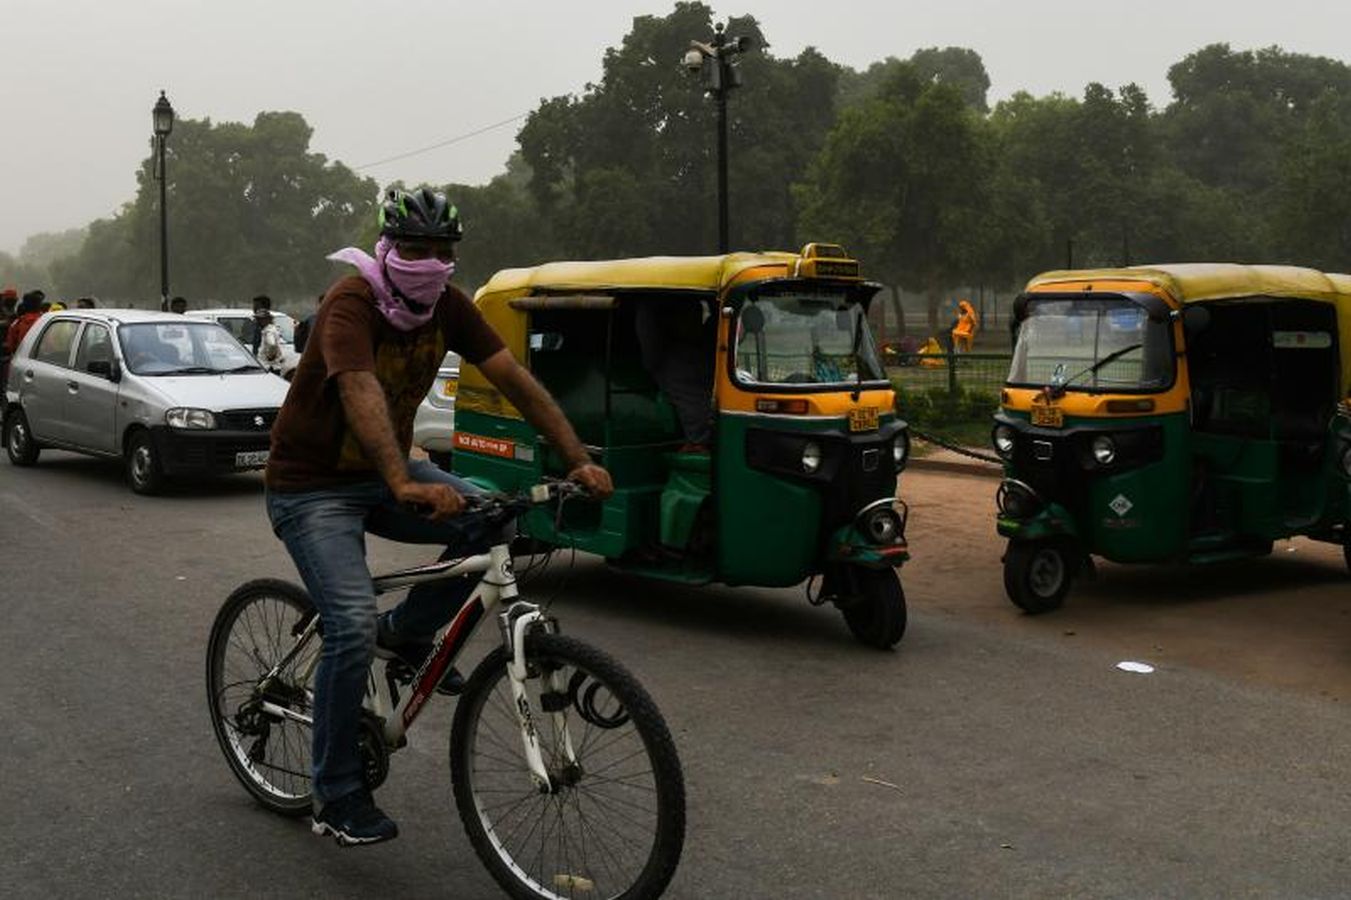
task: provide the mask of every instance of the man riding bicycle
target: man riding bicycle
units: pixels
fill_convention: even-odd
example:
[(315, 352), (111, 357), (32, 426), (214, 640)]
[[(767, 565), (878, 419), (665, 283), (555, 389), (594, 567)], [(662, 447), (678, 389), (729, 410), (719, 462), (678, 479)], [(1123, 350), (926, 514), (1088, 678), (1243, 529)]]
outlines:
[[(398, 541), (446, 545), (446, 558), (480, 552), (501, 539), (472, 516), (456, 517), (476, 487), (424, 461), (409, 461), (412, 422), (446, 352), (452, 350), (475, 366), (568, 461), (572, 478), (603, 499), (614, 490), (608, 472), (593, 463), (556, 402), (514, 358), (465, 294), (449, 283), (462, 230), (457, 211), (442, 194), (425, 188), (414, 191), (390, 190), (380, 210), (380, 238), (373, 257), (351, 247), (329, 257), (354, 264), (360, 274), (339, 279), (326, 294), (288, 394), (275, 423), (265, 480), (267, 511), (275, 533), (283, 540), (319, 612), (324, 648), (314, 681), (313, 762), (314, 832), (336, 836), (343, 845), (379, 842), (397, 836), (397, 825), (377, 808), (364, 782), (358, 743), (361, 707), (376, 642), (416, 665), (430, 650), (433, 637), (472, 592), (475, 578), (415, 587), (400, 605), (379, 616), (365, 553), (366, 532)], [(459, 679), (453, 670), (441, 686), (453, 693)]]

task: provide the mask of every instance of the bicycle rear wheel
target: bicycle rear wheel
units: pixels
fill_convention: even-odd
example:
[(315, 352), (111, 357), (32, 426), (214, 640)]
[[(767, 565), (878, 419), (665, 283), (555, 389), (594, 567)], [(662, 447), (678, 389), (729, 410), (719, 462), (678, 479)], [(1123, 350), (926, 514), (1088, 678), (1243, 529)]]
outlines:
[[(451, 736), (450, 757), (455, 801), (471, 844), (492, 875), (515, 898), (651, 898), (661, 895), (674, 873), (683, 847), (685, 820), (684, 783), (675, 746), (655, 704), (632, 675), (604, 653), (572, 638), (540, 633), (527, 638), (526, 655), (530, 671), (527, 686), (544, 758), (554, 789), (545, 794), (530, 780), (506, 667), (506, 650), (499, 646), (475, 669), (457, 706)], [(565, 716), (576, 765), (571, 765), (554, 715)], [(543, 676), (557, 671), (566, 691), (549, 692)]]
[[(298, 817), (311, 812), (311, 725), (277, 713), (277, 709), (312, 717), (312, 679), (321, 648), (321, 640), (314, 634), (274, 679), (264, 679), (293, 649), (315, 611), (305, 591), (296, 585), (273, 579), (260, 579), (243, 584), (229, 596), (215, 619), (208, 646), (206, 675), (209, 707), (214, 733), (232, 771), (254, 798), (269, 810)], [(271, 712), (264, 709), (265, 702), (273, 707)]]

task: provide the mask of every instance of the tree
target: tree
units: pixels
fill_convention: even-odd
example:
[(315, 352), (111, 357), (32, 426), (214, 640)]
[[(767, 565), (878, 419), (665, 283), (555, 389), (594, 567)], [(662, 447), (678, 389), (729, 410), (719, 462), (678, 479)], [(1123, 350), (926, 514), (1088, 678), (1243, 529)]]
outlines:
[[(260, 292), (279, 298), (308, 298), (322, 290), (334, 271), (324, 256), (352, 240), (375, 215), (376, 183), (308, 149), (312, 130), (297, 112), (264, 112), (251, 125), (180, 119), (167, 152), (170, 288), (197, 301), (242, 301)], [(153, 177), (153, 159), (147, 158), (138, 170), (138, 197), (111, 219), (93, 223), (78, 254), (54, 267), (61, 287), (69, 293), (95, 292), (142, 305), (159, 294), (158, 184)]]
[(839, 101), (841, 108), (853, 106), (876, 96), (881, 87), (898, 68), (910, 65), (920, 80), (951, 85), (957, 88), (966, 104), (983, 115), (989, 112), (987, 96), (991, 83), (982, 58), (974, 49), (956, 47), (938, 48), (934, 47), (917, 50), (906, 62), (893, 57), (871, 64), (863, 73), (844, 68), (839, 79)]
[[(716, 244), (715, 107), (679, 63), (691, 39), (709, 40), (713, 32), (711, 10), (701, 2), (681, 2), (667, 17), (639, 16), (619, 47), (606, 50), (601, 83), (588, 86), (583, 96), (556, 97), (541, 103), (520, 133), (521, 153), (533, 174), (530, 190), (565, 254), (576, 256), (708, 253)], [(744, 84), (729, 97), (729, 199), (731, 239), (734, 247), (781, 247), (795, 236), (790, 184), (814, 156), (834, 118), (835, 81), (839, 69), (810, 48), (791, 61), (774, 58), (755, 19), (736, 16), (728, 21), (727, 33), (751, 38), (755, 49), (740, 58)]]
[(1330, 90), (1313, 104), (1303, 128), (1291, 139), (1285, 151), (1276, 196), (1277, 234), (1281, 236), (1281, 248), (1289, 260), (1327, 270), (1346, 271), (1351, 257), (1351, 198), (1344, 189), (1351, 179), (1351, 97)]
[(1301, 131), (1314, 105), (1326, 90), (1351, 96), (1351, 68), (1341, 61), (1286, 52), (1277, 47), (1235, 53), (1228, 44), (1213, 44), (1195, 52), (1170, 68), (1168, 76), (1175, 98), (1163, 117), (1172, 153), (1182, 170), (1205, 183), (1261, 195), (1277, 182), (1286, 136)]
[(928, 293), (930, 329), (935, 328), (941, 291), (984, 264), (988, 238), (981, 218), (988, 205), (989, 175), (994, 162), (979, 119), (954, 86), (923, 79), (914, 65), (895, 67), (877, 97), (845, 110), (796, 192), (801, 211), (799, 226), (803, 233), (833, 234), (863, 260), (869, 271), (888, 284)]

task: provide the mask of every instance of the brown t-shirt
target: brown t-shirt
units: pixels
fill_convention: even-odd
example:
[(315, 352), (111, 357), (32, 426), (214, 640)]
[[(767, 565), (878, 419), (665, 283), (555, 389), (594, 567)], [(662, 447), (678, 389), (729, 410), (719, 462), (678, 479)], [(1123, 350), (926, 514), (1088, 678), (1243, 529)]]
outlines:
[(413, 331), (403, 332), (388, 324), (379, 311), (369, 285), (359, 276), (348, 276), (332, 286), (323, 300), (289, 391), (271, 433), (271, 450), (264, 478), (269, 490), (298, 493), (372, 477), (377, 472), (346, 423), (335, 376), (350, 371), (373, 371), (383, 388), (397, 440), (406, 453), (411, 447), (413, 422), (417, 407), (432, 384), (441, 361), (448, 349), (458, 352), (469, 364), (479, 363), (501, 350), (504, 345), (466, 295), (451, 285), (441, 297), (431, 321)]

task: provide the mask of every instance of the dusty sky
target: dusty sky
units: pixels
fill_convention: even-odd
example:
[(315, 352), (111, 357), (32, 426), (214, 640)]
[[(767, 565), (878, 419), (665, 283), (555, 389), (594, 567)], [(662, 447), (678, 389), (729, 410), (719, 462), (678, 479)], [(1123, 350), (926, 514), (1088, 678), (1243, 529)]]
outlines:
[[(458, 136), (531, 111), (542, 97), (581, 91), (599, 76), (603, 50), (619, 44), (636, 15), (668, 13), (674, 4), (655, 0), (574, 0), (570, 2), (406, 0), (396, 3), (350, 0), (0, 0), (0, 250), (15, 252), (28, 234), (78, 226), (111, 213), (134, 195), (136, 164), (147, 154), (151, 107), (163, 87), (181, 116), (250, 122), (259, 110), (299, 110), (316, 130), (311, 148), (357, 167)], [(1292, 51), (1348, 58), (1351, 5), (1343, 0), (1139, 0), (1109, 4), (1085, 0), (739, 0), (733, 5), (712, 4), (718, 17), (750, 13), (759, 18), (776, 56), (792, 56), (812, 44), (833, 60), (859, 68), (890, 55), (906, 57), (919, 47), (958, 45), (977, 49), (991, 74), (993, 101), (1020, 90), (1079, 94), (1086, 82), (1141, 83), (1159, 106), (1168, 102), (1166, 67), (1202, 45), (1224, 40), (1241, 49), (1276, 44)], [(483, 182), (503, 170), (519, 121), (436, 150), (361, 171), (380, 180)]]

